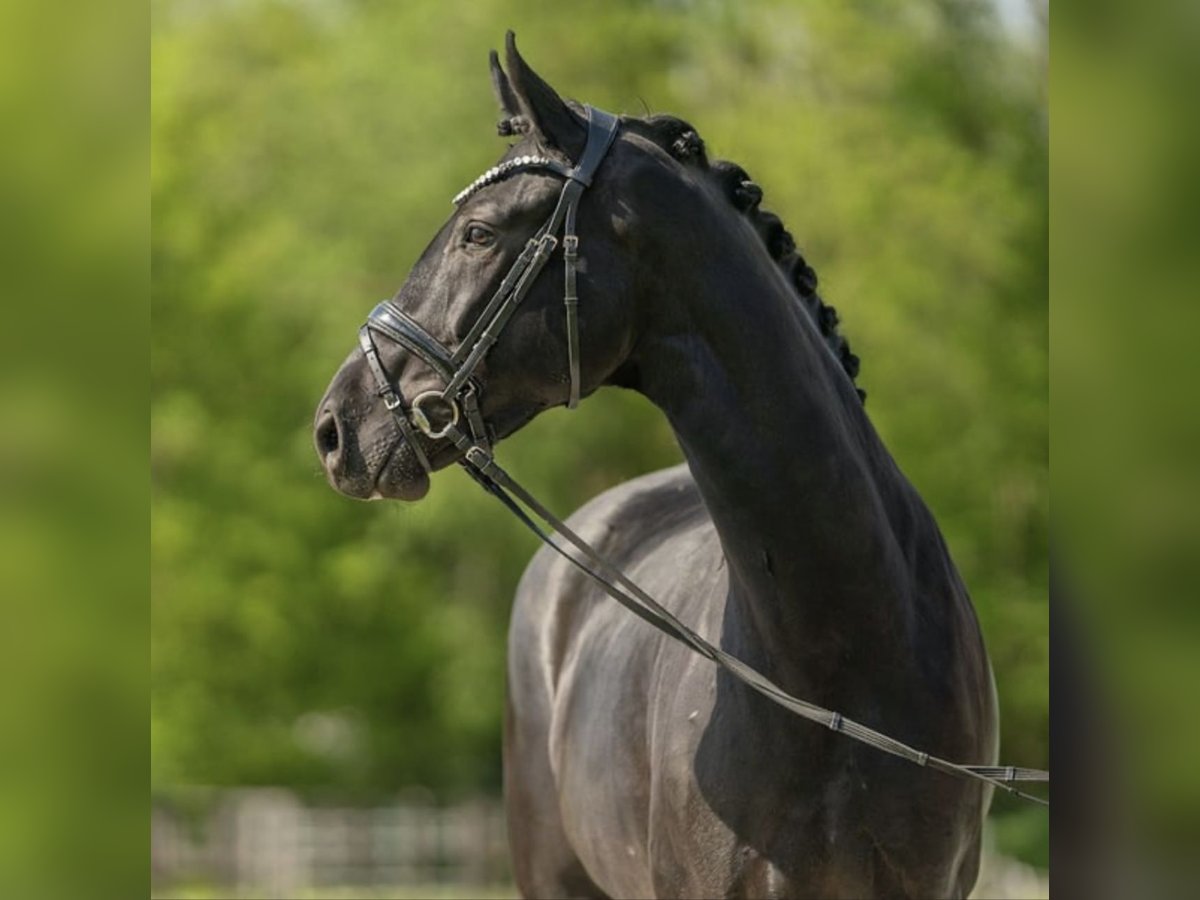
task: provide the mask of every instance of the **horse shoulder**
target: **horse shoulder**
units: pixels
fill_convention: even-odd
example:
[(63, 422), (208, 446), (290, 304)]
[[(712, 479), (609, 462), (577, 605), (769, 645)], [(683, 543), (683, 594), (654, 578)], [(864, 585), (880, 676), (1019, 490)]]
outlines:
[[(624, 482), (593, 498), (568, 518), (567, 525), (621, 571), (631, 572), (682, 527), (693, 527), (699, 518), (708, 522), (702, 499), (685, 463)], [(616, 607), (620, 615), (629, 615), (551, 547), (542, 546), (534, 556), (522, 576), (514, 600), (509, 640), (511, 649), (538, 660), (551, 684), (555, 681), (570, 639), (591, 613)]]
[[(520, 884), (549, 885), (531, 892), (555, 896), (600, 893), (569, 888), (560, 873), (584, 873), (611, 896), (644, 896), (653, 890), (647, 859), (648, 762), (646, 743), (646, 707), (634, 698), (646, 696), (658, 634), (615, 602), (553, 550), (542, 547), (528, 566), (516, 593), (509, 636), (505, 761), (506, 793)], [(640, 582), (655, 571), (664, 554), (674, 556), (680, 545), (690, 543), (682, 532), (712, 528), (693, 480), (683, 465), (626, 482), (593, 499), (569, 518), (568, 525), (614, 564)], [(661, 592), (653, 577), (643, 585), (657, 595)]]

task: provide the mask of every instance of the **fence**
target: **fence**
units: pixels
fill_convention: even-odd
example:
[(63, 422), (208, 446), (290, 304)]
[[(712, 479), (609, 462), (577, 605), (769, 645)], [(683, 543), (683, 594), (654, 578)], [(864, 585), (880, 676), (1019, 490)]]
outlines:
[(152, 805), (151, 834), (152, 886), (155, 894), (171, 893), (183, 887), (201, 885), (248, 894), (289, 897), (324, 887), (430, 886), (435, 885), (486, 886), (507, 883), (510, 879), (504, 813), (498, 801), (488, 798), (446, 807), (426, 800), (403, 798), (392, 804), (367, 807), (332, 806), (307, 803), (290, 791), (278, 789), (237, 789), (205, 797), (155, 801)]
[[(203, 794), (180, 794), (152, 803), (151, 841), (152, 889), (155, 896), (187, 894), (187, 888), (205, 888), (197, 896), (218, 896), (291, 898), (303, 896), (383, 896), (429, 896), (435, 887), (439, 896), (479, 896), (485, 887), (489, 895), (512, 896), (504, 814), (499, 801), (491, 797), (451, 806), (438, 805), (422, 795), (406, 795), (387, 805), (352, 807), (305, 803), (298, 795), (283, 789), (239, 789)], [(1048, 874), (987, 851), (973, 897), (1048, 898)]]

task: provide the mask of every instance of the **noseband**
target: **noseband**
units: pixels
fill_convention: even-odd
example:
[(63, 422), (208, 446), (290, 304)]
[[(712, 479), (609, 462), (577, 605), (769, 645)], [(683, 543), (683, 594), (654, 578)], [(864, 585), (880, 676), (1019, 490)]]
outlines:
[[(460, 419), (465, 418), (470, 444), (489, 451), (492, 439), (480, 409), (481, 384), (474, 374), (559, 243), (558, 231), (563, 230), (564, 291), (570, 388), (566, 406), (573, 409), (579, 402), (580, 374), (576, 278), (579, 240), (575, 228), (579, 201), (614, 141), (620, 123), (616, 116), (588, 106), (588, 139), (578, 165), (571, 167), (544, 156), (520, 156), (488, 170), (452, 200), (458, 206), (481, 189), (516, 172), (534, 170), (550, 171), (566, 179), (551, 216), (527, 243), (459, 347), (452, 351), (389, 299), (378, 304), (359, 331), (359, 343), (378, 386), (378, 391), (424, 470), (431, 472), (429, 460), (415, 435), (414, 428), (432, 440), (448, 438), (461, 444)], [(372, 335), (380, 333), (410, 351), (438, 374), (446, 387), (417, 394), (406, 412), (401, 395), (387, 374)]]
[[(621, 572), (521, 486), (493, 459), (491, 436), (481, 414), (479, 400), (482, 387), (474, 374), (557, 246), (557, 232), (563, 228), (566, 315), (570, 380), (569, 409), (578, 403), (580, 389), (576, 281), (579, 242), (575, 230), (578, 203), (615, 138), (619, 123), (614, 115), (587, 106), (589, 126), (586, 146), (578, 165), (572, 168), (542, 156), (520, 156), (489, 170), (453, 199), (459, 205), (479, 190), (515, 172), (538, 169), (552, 171), (566, 180), (552, 215), (527, 243), (459, 347), (451, 351), (390, 300), (377, 305), (359, 331), (359, 342), (382, 397), (406, 441), (427, 473), (432, 467), (416, 436), (414, 428), (433, 440), (448, 439), (465, 454), (460, 462), (467, 472), (549, 546), (630, 611), (675, 640), (724, 669), (737, 680), (795, 714), (883, 752), (959, 778), (977, 781), (1045, 806), (1049, 802), (1014, 788), (1017, 782), (1049, 782), (1049, 772), (1025, 768), (960, 764), (926, 753), (835, 712), (793, 696), (741, 660), (701, 637)], [(406, 411), (402, 396), (387, 375), (372, 335), (383, 334), (418, 357), (444, 380), (446, 387), (417, 394)], [(572, 553), (533, 519), (534, 515), (575, 549)], [(441, 405), (440, 424), (434, 424), (434, 404)], [(467, 432), (458, 426), (465, 417)]]

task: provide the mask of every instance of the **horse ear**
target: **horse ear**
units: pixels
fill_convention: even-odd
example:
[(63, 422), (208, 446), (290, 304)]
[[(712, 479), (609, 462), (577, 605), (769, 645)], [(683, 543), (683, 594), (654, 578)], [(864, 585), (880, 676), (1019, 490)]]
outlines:
[(515, 34), (511, 30), (506, 33), (506, 59), (511, 91), (519, 104), (521, 114), (527, 119), (533, 130), (544, 142), (563, 151), (571, 158), (577, 160), (586, 145), (587, 127), (582, 117), (575, 113), (543, 79), (527, 65), (516, 48)]
[(491, 78), (494, 92), (501, 111), (506, 118), (511, 119), (521, 114), (521, 109), (508, 78), (501, 66), (497, 52), (493, 49), (489, 55)]

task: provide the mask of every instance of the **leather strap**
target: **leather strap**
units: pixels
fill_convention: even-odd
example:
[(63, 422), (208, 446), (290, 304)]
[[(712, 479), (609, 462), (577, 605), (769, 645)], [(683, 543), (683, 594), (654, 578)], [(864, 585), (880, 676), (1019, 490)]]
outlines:
[[(723, 668), (741, 682), (791, 712), (880, 751), (959, 778), (985, 783), (1025, 800), (1048, 807), (1049, 801), (1013, 787), (1014, 783), (1029, 782), (1049, 783), (1049, 771), (1017, 767), (977, 766), (954, 763), (912, 747), (831, 710), (793, 696), (747, 664), (705, 640), (645, 592), (538, 501), (497, 464), (489, 451), (472, 445), (460, 431), (451, 437), (466, 454), (461, 464), (490, 493), (497, 497), (519, 520), (564, 559), (595, 581), (606, 593), (661, 632)], [(579, 552), (577, 556), (558, 543), (526, 513), (523, 504)]]
[(589, 133), (584, 153), (579, 163), (569, 176), (580, 187), (567, 206), (565, 217), (563, 245), (564, 251), (564, 306), (567, 337), (569, 391), (566, 405), (568, 409), (576, 408), (580, 399), (581, 383), (578, 312), (577, 277), (579, 240), (576, 230), (576, 214), (579, 195), (585, 187), (590, 186), (595, 173), (615, 139), (619, 126), (619, 119), (610, 113), (588, 106)]
[(426, 332), (423, 327), (388, 299), (378, 304), (369, 317), (368, 327), (384, 334), (418, 356), (446, 380), (450, 380), (454, 374), (453, 359), (442, 344)]
[(618, 117), (597, 108), (586, 106), (588, 118), (588, 138), (583, 154), (576, 167), (568, 173), (568, 177), (579, 182), (585, 187), (590, 186), (594, 175), (607, 153), (616, 135), (619, 125)]
[(579, 241), (577, 236), (572, 233), (564, 236), (564, 304), (568, 351), (569, 389), (567, 408), (574, 409), (578, 406), (580, 395), (580, 364), (577, 287), (576, 280)]
[(495, 314), (499, 306), (509, 295), (527, 268), (538, 248), (538, 241), (536, 237), (529, 240), (519, 257), (514, 263), (458, 348), (453, 354), (452, 361), (455, 367), (460, 366), (475, 345), (481, 333)]
[(359, 344), (379, 387), (379, 393), (388, 409), (393, 413), (392, 418), (399, 430), (402, 438), (412, 449), (419, 463), (426, 473), (432, 473), (432, 467), (417, 437), (399, 396), (391, 385), (370, 334), (369, 327), (365, 324), (359, 330)]

